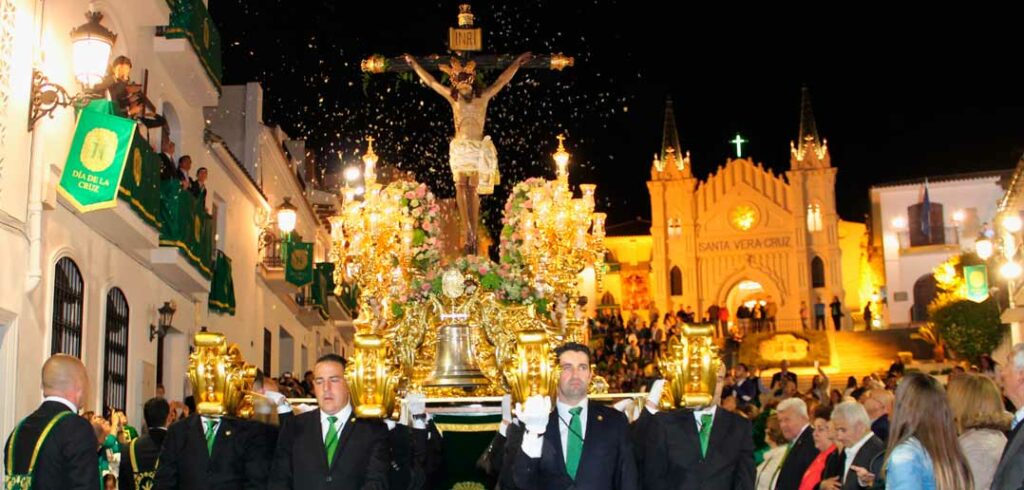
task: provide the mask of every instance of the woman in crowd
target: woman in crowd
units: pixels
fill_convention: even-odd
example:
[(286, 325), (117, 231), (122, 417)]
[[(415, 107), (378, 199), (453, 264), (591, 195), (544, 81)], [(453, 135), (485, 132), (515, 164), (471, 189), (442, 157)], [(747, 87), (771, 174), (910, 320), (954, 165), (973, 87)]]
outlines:
[(966, 374), (950, 381), (948, 394), (953, 417), (959, 434), (959, 443), (970, 468), (976, 489), (983, 490), (989, 489), (999, 460), (997, 456), (1002, 454), (1007, 441), (1004, 432), (1008, 430), (1013, 416), (1004, 409), (1000, 390), (991, 379), (982, 374)]

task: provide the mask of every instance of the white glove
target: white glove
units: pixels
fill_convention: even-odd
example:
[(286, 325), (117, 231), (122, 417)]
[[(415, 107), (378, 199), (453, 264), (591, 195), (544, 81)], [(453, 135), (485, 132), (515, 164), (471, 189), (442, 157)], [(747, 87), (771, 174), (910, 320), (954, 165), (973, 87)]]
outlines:
[(528, 398), (524, 404), (517, 403), (514, 413), (526, 429), (521, 445), (522, 452), (532, 459), (541, 458), (543, 446), (543, 436), (548, 422), (551, 409), (551, 398), (539, 395), (535, 395)]
[(512, 398), (511, 394), (505, 394), (502, 398), (501, 407), (502, 421), (507, 423), (511, 423), (512, 419)]
[(635, 403), (632, 399), (626, 398), (612, 404), (614, 409), (623, 413), (629, 415), (634, 407)]
[(409, 417), (412, 421), (412, 427), (415, 429), (426, 429), (426, 421), (422, 416), (426, 415), (426, 399), (425, 394), (416, 392), (407, 395), (406, 400), (406, 405)]
[(660, 401), (662, 397), (666, 381), (665, 379), (658, 379), (653, 384), (647, 398), (646, 407), (651, 414), (655, 413), (659, 410)]
[(292, 406), (287, 401), (285, 396), (279, 392), (270, 390), (266, 390), (264, 395), (277, 409), (277, 414), (292, 413)]
[(409, 413), (411, 416), (422, 415), (426, 413), (426, 396), (422, 393), (414, 393), (407, 394), (406, 403), (408, 407)]
[(501, 408), (502, 419), (499, 428), (499, 432), (503, 437), (507, 435), (507, 427), (512, 423), (511, 402), (512, 398), (510, 394), (506, 394), (502, 397)]
[(551, 398), (539, 395), (535, 395), (528, 398), (524, 404), (517, 403), (514, 412), (517, 418), (524, 424), (526, 431), (532, 434), (540, 435), (545, 433), (551, 410)]

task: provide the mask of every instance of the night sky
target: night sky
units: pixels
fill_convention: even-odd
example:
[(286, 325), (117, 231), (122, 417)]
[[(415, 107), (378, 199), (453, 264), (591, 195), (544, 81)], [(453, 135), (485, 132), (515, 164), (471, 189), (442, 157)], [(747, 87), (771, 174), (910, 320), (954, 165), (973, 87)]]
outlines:
[[(513, 183), (531, 176), (552, 176), (556, 133), (567, 133), (573, 183), (598, 183), (598, 205), (610, 214), (609, 224), (651, 215), (646, 187), (652, 156), (660, 147), (665, 99), (672, 96), (683, 149), (691, 151), (695, 175), (702, 179), (734, 153), (729, 141), (739, 131), (749, 142), (744, 152), (779, 173), (789, 168), (789, 144), (798, 131), (801, 85), (810, 87), (819, 133), (829, 141), (833, 164), (838, 167), (837, 203), (842, 218), (861, 222), (868, 211), (868, 187), (874, 183), (958, 172), (1012, 168), (1024, 152), (1024, 85), (1019, 77), (1021, 40), (1015, 14), (998, 12), (868, 12), (749, 10), (736, 2), (711, 11), (705, 6), (668, 6), (634, 1), (532, 1), (474, 2), (477, 25), (484, 29), (485, 52), (546, 54), (559, 51), (576, 57), (576, 66), (563, 72), (523, 71), (489, 106), (487, 129), (498, 147), (504, 190), (484, 200), (484, 209), (499, 210)], [(220, 29), (224, 51), (224, 84), (261, 81), (265, 92), (265, 122), (281, 126), (294, 138), (306, 138), (327, 172), (355, 162), (364, 149), (363, 135), (374, 134), (382, 161), (412, 170), (444, 198), (453, 194), (447, 162), (447, 142), (453, 132), (449, 105), (429, 89), (391, 74), (365, 78), (358, 61), (371, 54), (444, 54), (448, 27), (455, 25), (458, 1), (381, 2), (211, 0), (211, 12)]]

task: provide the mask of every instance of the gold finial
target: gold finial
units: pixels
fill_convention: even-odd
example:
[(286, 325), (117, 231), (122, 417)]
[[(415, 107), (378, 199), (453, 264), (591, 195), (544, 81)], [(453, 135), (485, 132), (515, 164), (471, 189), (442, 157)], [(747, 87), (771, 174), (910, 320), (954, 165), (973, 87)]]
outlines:
[(459, 27), (472, 27), (474, 23), (474, 16), (471, 12), (471, 6), (468, 4), (460, 4), (459, 6), (458, 23)]

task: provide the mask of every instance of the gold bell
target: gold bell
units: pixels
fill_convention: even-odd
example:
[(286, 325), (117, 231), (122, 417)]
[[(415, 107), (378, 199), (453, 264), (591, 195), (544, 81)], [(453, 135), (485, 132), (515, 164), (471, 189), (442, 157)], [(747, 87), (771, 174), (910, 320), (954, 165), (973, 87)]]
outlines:
[(423, 385), (430, 387), (460, 387), (470, 389), (480, 386), (487, 386), (489, 381), (478, 368), (473, 343), (473, 327), (466, 325), (444, 325), (438, 332), (435, 362), (435, 368)]

